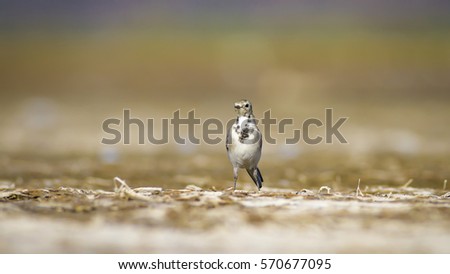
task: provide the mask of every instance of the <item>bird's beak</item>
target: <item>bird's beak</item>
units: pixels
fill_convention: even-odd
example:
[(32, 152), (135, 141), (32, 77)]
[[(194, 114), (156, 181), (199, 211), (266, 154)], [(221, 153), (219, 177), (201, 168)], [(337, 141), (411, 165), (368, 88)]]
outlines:
[(235, 109), (239, 109), (242, 107), (238, 104), (236, 104), (234, 105)]

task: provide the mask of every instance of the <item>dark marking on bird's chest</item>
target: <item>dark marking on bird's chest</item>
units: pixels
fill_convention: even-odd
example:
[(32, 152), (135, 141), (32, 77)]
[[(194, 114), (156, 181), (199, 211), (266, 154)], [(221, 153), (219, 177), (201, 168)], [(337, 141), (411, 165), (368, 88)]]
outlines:
[(239, 141), (243, 144), (246, 139), (247, 141), (250, 135), (253, 131), (252, 129), (251, 129), (246, 125), (247, 126), (243, 127), (239, 135)]
[[(252, 134), (254, 130), (251, 128), (249, 128), (248, 123), (252, 123), (253, 121), (253, 120), (250, 115), (246, 118), (248, 118), (245, 122), (241, 123), (243, 124), (241, 129), (241, 126), (239, 123), (239, 117), (237, 117), (236, 122), (236, 132), (239, 136), (239, 139), (240, 143), (244, 143), (249, 138), (250, 134)], [(239, 130), (240, 128), (241, 130), (240, 129), (240, 133)]]

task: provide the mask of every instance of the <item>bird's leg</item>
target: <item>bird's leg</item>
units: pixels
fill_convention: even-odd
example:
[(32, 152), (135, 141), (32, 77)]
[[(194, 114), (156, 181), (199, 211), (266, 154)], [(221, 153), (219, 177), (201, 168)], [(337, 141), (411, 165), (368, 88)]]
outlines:
[(234, 192), (236, 189), (236, 184), (238, 177), (238, 169), (237, 167), (233, 167), (234, 179)]

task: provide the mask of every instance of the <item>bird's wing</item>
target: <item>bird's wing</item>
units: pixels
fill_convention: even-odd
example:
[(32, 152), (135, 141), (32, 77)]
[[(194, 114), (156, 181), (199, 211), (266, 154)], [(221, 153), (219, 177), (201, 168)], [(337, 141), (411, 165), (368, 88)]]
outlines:
[(229, 149), (230, 144), (231, 146), (232, 140), (232, 127), (230, 127), (227, 132), (226, 141), (226, 148), (228, 152)]
[(259, 141), (259, 148), (262, 149), (262, 142), (263, 144), (262, 137), (263, 139), (262, 133), (256, 125), (254, 126), (256, 127), (259, 140), (258, 143)]

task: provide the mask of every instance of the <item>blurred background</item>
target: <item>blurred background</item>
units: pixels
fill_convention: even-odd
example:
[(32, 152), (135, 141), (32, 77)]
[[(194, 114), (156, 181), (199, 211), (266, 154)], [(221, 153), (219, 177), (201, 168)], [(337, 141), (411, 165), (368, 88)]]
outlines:
[[(137, 134), (132, 135), (132, 145), (101, 145), (101, 139), (108, 136), (102, 130), (102, 120), (122, 117), (123, 108), (130, 109), (133, 118), (154, 118), (160, 130), (159, 119), (172, 117), (173, 112), (180, 108), (182, 117), (195, 108), (197, 118), (204, 120), (213, 117), (225, 122), (234, 117), (233, 103), (242, 98), (252, 100), (257, 118), (270, 108), (274, 118), (293, 118), (297, 128), (308, 117), (325, 118), (325, 108), (333, 108), (335, 117), (350, 117), (340, 130), (350, 144), (307, 145), (303, 142), (292, 146), (283, 145), (283, 140), (292, 133), (278, 135), (278, 145), (265, 144), (261, 167), (268, 187), (298, 189), (326, 184), (337, 188), (354, 187), (359, 178), (366, 184), (402, 185), (412, 178), (415, 186), (442, 187), (442, 181), (449, 177), (450, 135), (450, 2), (437, 0), (365, 1), (187, 1), (0, 1), (0, 179), (14, 181), (17, 186), (54, 187), (62, 185), (102, 188), (101, 180), (121, 176), (133, 185), (176, 187), (195, 184), (207, 187), (225, 188), (232, 185), (232, 171), (226, 155), (224, 142), (217, 145), (137, 145)], [(242, 173), (242, 188), (252, 189), (253, 183)], [(201, 127), (197, 127), (197, 136), (201, 136)]]

